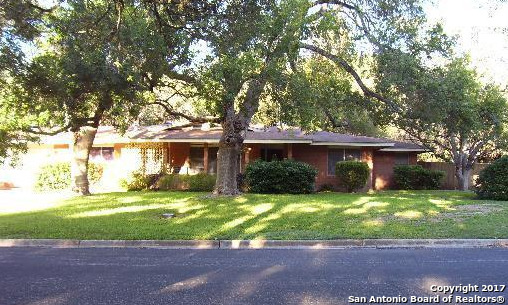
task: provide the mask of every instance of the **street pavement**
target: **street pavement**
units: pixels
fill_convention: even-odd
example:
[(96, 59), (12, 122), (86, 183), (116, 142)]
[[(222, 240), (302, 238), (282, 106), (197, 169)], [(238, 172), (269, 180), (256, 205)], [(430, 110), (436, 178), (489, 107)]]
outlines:
[[(0, 305), (21, 304), (249, 304), (351, 304), (351, 300), (364, 303), (360, 297), (393, 298), (377, 304), (411, 303), (411, 296), (420, 297), (440, 296), (439, 302), (443, 303), (443, 297), (451, 295), (430, 291), (454, 285), (478, 285), (480, 292), (455, 292), (450, 304), (462, 304), (464, 299), (457, 301), (456, 297), (472, 297), (476, 304), (489, 300), (502, 301), (508, 294), (506, 289), (502, 292), (481, 292), (482, 285), (499, 285), (485, 288), (492, 290), (500, 290), (502, 285), (508, 285), (508, 249), (358, 249), (316, 250), (182, 250), (115, 248), (72, 248), (64, 249), (42, 248), (0, 248)], [(412, 303), (423, 303), (423, 299)]]

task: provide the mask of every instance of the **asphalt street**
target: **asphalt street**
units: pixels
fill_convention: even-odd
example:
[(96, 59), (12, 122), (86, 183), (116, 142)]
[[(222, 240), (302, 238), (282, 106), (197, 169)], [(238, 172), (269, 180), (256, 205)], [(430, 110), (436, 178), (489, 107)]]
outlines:
[[(407, 304), (411, 303), (410, 297), (439, 296), (442, 304), (444, 294), (430, 290), (457, 285), (478, 285), (480, 292), (453, 292), (454, 297), (476, 297), (475, 301), (483, 301), (479, 297), (492, 297), (500, 300), (508, 295), (507, 289), (502, 292), (482, 292), (482, 285), (499, 285), (484, 287), (488, 290), (501, 289), (501, 285), (508, 285), (508, 249), (358, 249), (336, 250), (178, 250), (114, 248), (99, 249), (0, 248), (0, 304), (207, 304), (348, 304), (354, 300), (365, 304), (360, 297), (394, 297), (388, 302), (378, 302), (384, 304), (404, 303), (401, 298), (408, 297)], [(453, 299), (450, 304), (463, 304)]]

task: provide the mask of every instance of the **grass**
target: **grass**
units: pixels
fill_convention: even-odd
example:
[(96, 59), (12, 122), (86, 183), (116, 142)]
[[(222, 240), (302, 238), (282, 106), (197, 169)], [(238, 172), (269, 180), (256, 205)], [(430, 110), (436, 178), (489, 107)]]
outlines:
[[(71, 198), (45, 207), (36, 207), (32, 210), (12, 209), (16, 202), (10, 202), (11, 209), (1, 209), (6, 203), (0, 204), (0, 238), (61, 238), (84, 239), (301, 239), (386, 238), (508, 238), (508, 202), (475, 200), (473, 193), (442, 191), (389, 191), (369, 194), (324, 193), (309, 195), (269, 195), (249, 194), (232, 198), (207, 198), (204, 193), (176, 192), (141, 192), (113, 193)], [(175, 213), (176, 217), (167, 220), (160, 216), (164, 213)]]

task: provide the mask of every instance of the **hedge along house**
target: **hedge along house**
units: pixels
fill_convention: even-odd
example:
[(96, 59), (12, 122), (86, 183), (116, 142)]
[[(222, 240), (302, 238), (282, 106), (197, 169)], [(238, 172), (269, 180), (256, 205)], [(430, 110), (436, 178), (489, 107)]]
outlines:
[[(304, 133), (298, 129), (282, 130), (271, 128), (252, 128), (247, 131), (241, 156), (238, 161), (240, 172), (244, 171), (247, 164), (257, 159), (269, 161), (287, 158), (308, 163), (318, 169), (316, 184), (317, 189), (324, 185), (338, 186), (335, 174), (335, 163), (345, 160), (357, 160), (366, 162), (372, 171), (364, 189), (374, 189), (379, 190), (389, 188), (392, 183), (394, 165), (417, 164), (417, 154), (426, 151), (418, 145), (379, 138), (356, 136), (327, 132)], [(105, 180), (116, 181), (133, 171), (138, 170), (147, 174), (164, 172), (183, 174), (194, 174), (202, 172), (216, 174), (218, 145), (222, 131), (220, 127), (212, 127), (205, 124), (200, 126), (183, 127), (164, 125), (132, 128), (123, 136), (114, 131), (113, 127), (99, 127), (90, 156), (90, 161), (103, 163)], [(71, 155), (69, 134), (61, 134), (56, 136), (44, 138), (40, 145), (31, 145), (28, 156), (32, 154), (45, 155), (48, 161), (60, 160), (65, 161), (70, 160)], [(38, 165), (44, 162), (38, 158)]]

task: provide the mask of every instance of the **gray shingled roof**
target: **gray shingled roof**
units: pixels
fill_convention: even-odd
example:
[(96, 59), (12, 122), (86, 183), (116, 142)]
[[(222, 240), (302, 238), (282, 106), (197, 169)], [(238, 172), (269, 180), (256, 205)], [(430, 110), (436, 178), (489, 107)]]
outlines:
[(391, 151), (402, 150), (406, 150), (423, 151), (421, 152), (427, 151), (424, 147), (417, 144), (406, 142), (397, 141), (393, 141), (395, 145), (389, 148), (381, 149), (383, 151)]
[[(423, 147), (415, 144), (387, 139), (363, 136), (359, 136), (322, 131), (310, 133), (305, 133), (298, 129), (282, 130), (275, 128), (261, 129), (263, 128), (253, 128), (247, 131), (245, 143), (307, 143), (313, 145), (341, 145), (364, 146), (375, 146), (385, 151), (426, 151)], [(139, 127), (134, 127), (129, 129), (123, 136), (116, 132), (114, 128), (109, 126), (100, 126), (95, 140), (95, 144), (116, 143), (141, 142), (200, 142), (205, 141), (212, 142), (218, 142), (221, 136), (222, 130), (215, 127), (208, 130), (203, 130), (199, 127), (187, 128), (170, 128), (166, 125), (155, 125), (157, 126)], [(70, 134), (64, 133), (51, 138), (48, 142), (55, 143), (67, 143), (70, 138)]]
[(306, 134), (306, 137), (310, 139), (316, 143), (358, 143), (380, 143), (378, 144), (387, 143), (395, 143), (389, 140), (378, 138), (363, 136), (358, 136), (346, 134), (333, 133), (333, 132), (320, 131), (317, 132)]

